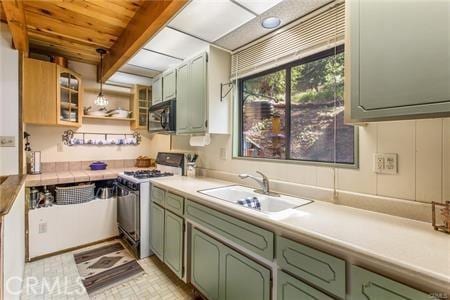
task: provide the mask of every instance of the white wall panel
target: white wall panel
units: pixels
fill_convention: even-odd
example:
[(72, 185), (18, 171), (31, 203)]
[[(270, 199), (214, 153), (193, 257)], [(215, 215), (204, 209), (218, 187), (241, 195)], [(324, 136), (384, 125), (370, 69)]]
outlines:
[(400, 122), (386, 122), (378, 124), (378, 145), (377, 149), (379, 153), (398, 153), (398, 174), (392, 175), (377, 175), (377, 194), (383, 196), (413, 200), (415, 199), (415, 121), (404, 121)]
[(443, 141), (442, 137), (443, 123), (443, 119), (430, 119), (428, 120), (420, 120), (416, 121), (416, 200), (424, 202), (441, 201), (442, 197), (442, 186), (443, 156)]

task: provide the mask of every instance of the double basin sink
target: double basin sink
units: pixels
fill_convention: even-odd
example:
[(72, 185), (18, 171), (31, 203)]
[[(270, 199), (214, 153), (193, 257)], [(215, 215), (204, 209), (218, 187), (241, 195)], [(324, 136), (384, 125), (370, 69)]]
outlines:
[(283, 195), (276, 196), (259, 193), (253, 189), (248, 187), (237, 185), (230, 186), (201, 190), (197, 192), (239, 205), (240, 200), (247, 199), (254, 199), (256, 198), (260, 205), (260, 209), (252, 208), (268, 215), (274, 216), (280, 216), (285, 215), (294, 209), (311, 203), (313, 201), (310, 200)]

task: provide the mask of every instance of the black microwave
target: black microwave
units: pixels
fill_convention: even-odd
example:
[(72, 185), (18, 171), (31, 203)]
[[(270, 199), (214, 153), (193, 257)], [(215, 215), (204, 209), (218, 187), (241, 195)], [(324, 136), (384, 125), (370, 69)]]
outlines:
[(149, 108), (148, 121), (148, 131), (151, 133), (176, 133), (176, 100), (170, 100), (154, 105)]

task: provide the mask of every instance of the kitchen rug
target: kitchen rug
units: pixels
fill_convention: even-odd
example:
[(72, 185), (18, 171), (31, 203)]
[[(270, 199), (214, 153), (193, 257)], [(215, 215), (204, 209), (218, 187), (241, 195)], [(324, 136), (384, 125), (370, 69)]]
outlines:
[(132, 278), (136, 276), (144, 273), (143, 269), (137, 262), (135, 258), (130, 253), (120, 242), (116, 242), (98, 247), (90, 250), (74, 254), (74, 257), (77, 268), (83, 284), (88, 294), (93, 293)]

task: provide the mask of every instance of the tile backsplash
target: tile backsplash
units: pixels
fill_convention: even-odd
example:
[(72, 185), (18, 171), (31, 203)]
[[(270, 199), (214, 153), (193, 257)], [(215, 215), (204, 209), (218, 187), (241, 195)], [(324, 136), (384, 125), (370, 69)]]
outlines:
[[(40, 165), (42, 165), (42, 173), (46, 173), (63, 172), (73, 171), (90, 170), (89, 165), (95, 161), (93, 160), (91, 161), (73, 161), (67, 162), (69, 161), (55, 162), (44, 162)], [(108, 165), (107, 168), (110, 169), (116, 169), (131, 168), (135, 166), (136, 160), (134, 159), (125, 159), (123, 160), (105, 160), (104, 162)]]

